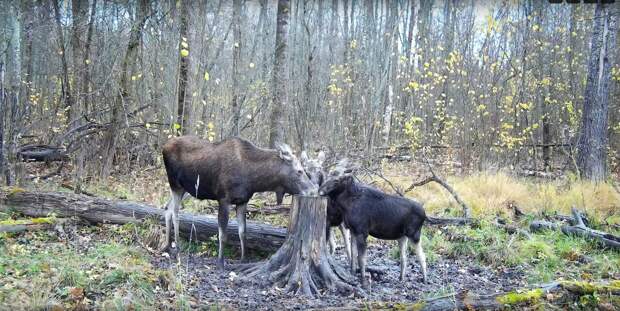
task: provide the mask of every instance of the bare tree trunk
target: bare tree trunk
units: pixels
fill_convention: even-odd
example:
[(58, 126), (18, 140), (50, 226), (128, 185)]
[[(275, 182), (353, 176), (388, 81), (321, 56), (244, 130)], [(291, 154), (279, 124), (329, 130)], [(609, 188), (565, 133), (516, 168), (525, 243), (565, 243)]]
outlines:
[(112, 106), (112, 123), (106, 135), (105, 156), (101, 175), (104, 177), (108, 176), (113, 162), (116, 151), (116, 145), (120, 135), (124, 132), (123, 130), (122, 115), (125, 109), (125, 101), (130, 95), (129, 91), (130, 71), (131, 63), (134, 63), (136, 58), (141, 39), (141, 35), (147, 18), (147, 11), (149, 7), (149, 0), (138, 0), (138, 15), (132, 26), (126, 52), (121, 66), (121, 70), (118, 94)]
[(290, 12), (290, 0), (278, 0), (276, 41), (272, 85), (272, 119), (271, 117), (269, 144), (272, 149), (278, 143), (283, 142), (285, 137), (284, 120), (285, 109), (287, 105), (286, 92), (287, 79), (286, 56), (288, 33), (288, 23)]
[(191, 100), (188, 100), (187, 96), (188, 80), (188, 71), (190, 64), (189, 48), (188, 39), (189, 9), (190, 1), (182, 1), (181, 5), (180, 20), (180, 43), (179, 64), (178, 89), (177, 124), (180, 124), (179, 134), (187, 134), (191, 132), (190, 116), (191, 108)]
[(239, 80), (241, 75), (239, 67), (241, 44), (241, 22), (240, 18), (241, 10), (241, 0), (233, 0), (233, 42), (234, 44), (233, 49), (232, 72), (232, 90), (233, 94), (232, 101), (232, 111), (233, 115), (232, 134), (234, 136), (238, 136), (240, 131), (239, 124), (241, 118), (240, 95), (240, 89)]
[(82, 84), (86, 83), (83, 81), (84, 53), (83, 39), (81, 37), (85, 30), (86, 19), (88, 7), (88, 1), (80, 0), (71, 0), (72, 20), (72, 31), (71, 42), (73, 54), (73, 86), (76, 91), (76, 105), (73, 117), (77, 117), (78, 113), (83, 113), (82, 109), (83, 105), (83, 94), (78, 93), (83, 89)]
[(6, 166), (7, 162), (5, 156), (6, 155), (4, 142), (5, 124), (6, 99), (5, 83), (4, 78), (4, 63), (0, 62), (0, 176), (5, 176)]
[(280, 288), (284, 288), (284, 292), (290, 292), (313, 297), (321, 293), (320, 286), (333, 292), (344, 293), (350, 293), (357, 290), (352, 285), (354, 280), (347, 270), (339, 266), (329, 254), (327, 248), (325, 235), (327, 198), (322, 197), (294, 196), (287, 237), (281, 248), (267, 261), (256, 266), (251, 266), (246, 276), (239, 281), (244, 282), (257, 282), (262, 286), (274, 285)]
[(20, 97), (23, 102), (25, 107), (30, 99), (31, 89), (32, 89), (33, 61), (32, 57), (33, 53), (33, 34), (34, 12), (34, 7), (32, 1), (21, 1), (21, 13), (23, 16), (23, 21), (21, 29), (22, 33), (19, 39), (23, 40), (24, 46), (21, 57), (21, 71), (22, 79), (24, 83), (20, 83)]
[(585, 93), (582, 120), (581, 134), (578, 145), (578, 157), (577, 161), (583, 177), (596, 181), (603, 181), (607, 174), (607, 146), (608, 142), (607, 131), (609, 102), (608, 101), (611, 76), (610, 69), (614, 52), (617, 48), (616, 43), (616, 17), (608, 6), (598, 3), (595, 10), (591, 49)]
[(91, 98), (88, 94), (91, 92), (90, 85), (90, 62), (91, 64), (90, 55), (95, 21), (97, 0), (92, 0), (90, 11), (90, 16), (89, 20), (87, 36), (84, 48), (83, 59), (83, 65), (84, 67), (82, 77), (82, 96), (84, 96), (83, 101), (83, 113), (88, 114), (90, 110), (90, 102)]
[(57, 34), (59, 38), (59, 46), (61, 55), (62, 71), (62, 90), (64, 105), (64, 109), (66, 109), (66, 114), (68, 123), (72, 117), (72, 109), (74, 109), (73, 105), (74, 101), (72, 95), (71, 89), (71, 85), (69, 81), (68, 65), (66, 56), (65, 43), (64, 35), (61, 22), (60, 10), (58, 4), (58, 0), (52, 0), (53, 4), (55, 13), (56, 26)]

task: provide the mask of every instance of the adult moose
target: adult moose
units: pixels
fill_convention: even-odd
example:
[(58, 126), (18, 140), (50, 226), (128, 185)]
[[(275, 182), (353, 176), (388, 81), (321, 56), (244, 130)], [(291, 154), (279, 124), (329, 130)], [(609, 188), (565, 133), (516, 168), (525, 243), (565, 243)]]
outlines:
[(407, 241), (411, 240), (415, 247), (416, 254), (420, 262), (424, 281), (427, 276), (425, 255), (420, 244), (421, 228), (426, 218), (422, 205), (416, 202), (402, 197), (386, 194), (378, 190), (355, 181), (352, 175), (345, 175), (337, 178), (331, 178), (319, 188), (319, 194), (328, 196), (338, 204), (334, 205), (341, 210), (346, 225), (350, 231), (358, 253), (358, 264), (360, 268), (362, 285), (368, 288), (368, 282), (365, 277), (366, 265), (366, 242), (368, 235), (381, 239), (399, 241), (401, 257), (401, 270), (400, 279), (404, 281), (407, 264)]
[[(276, 150), (258, 148), (250, 142), (240, 138), (230, 138), (216, 143), (212, 143), (194, 136), (181, 136), (169, 140), (163, 147), (163, 157), (171, 193), (171, 200), (167, 203), (165, 216), (166, 224), (167, 248), (175, 248), (179, 239), (179, 226), (178, 213), (183, 196), (186, 192), (198, 199), (218, 200), (218, 236), (219, 240), (217, 265), (220, 270), (224, 269), (223, 247), (227, 240), (226, 230), (231, 205), (236, 205), (239, 237), (241, 245), (241, 261), (245, 260), (245, 214), (248, 202), (254, 193), (282, 189), (291, 194), (306, 194), (317, 189), (309, 179), (299, 161), (286, 144), (280, 144)], [(174, 228), (174, 247), (170, 241), (170, 227), (172, 221)]]

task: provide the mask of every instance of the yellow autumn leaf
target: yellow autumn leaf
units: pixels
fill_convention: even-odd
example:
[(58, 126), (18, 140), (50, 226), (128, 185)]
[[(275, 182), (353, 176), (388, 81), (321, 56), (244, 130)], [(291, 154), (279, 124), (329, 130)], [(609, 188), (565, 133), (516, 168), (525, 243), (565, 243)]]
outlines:
[(205, 72), (204, 77), (205, 81), (209, 81), (210, 77), (209, 73), (206, 71)]
[(186, 49), (181, 49), (180, 53), (182, 57), (187, 57), (189, 55), (189, 51)]

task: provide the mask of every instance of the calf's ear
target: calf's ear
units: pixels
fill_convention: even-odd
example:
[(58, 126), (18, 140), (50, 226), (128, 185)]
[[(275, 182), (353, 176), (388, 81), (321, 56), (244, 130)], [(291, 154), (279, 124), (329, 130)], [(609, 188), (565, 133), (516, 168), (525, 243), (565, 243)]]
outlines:
[(325, 153), (321, 150), (318, 154), (317, 159), (320, 165), (322, 166), (323, 162), (324, 162), (326, 157)]
[(302, 150), (300, 157), (300, 162), (301, 160), (302, 164), (304, 164), (309, 160), (308, 156), (305, 150), (303, 152)]

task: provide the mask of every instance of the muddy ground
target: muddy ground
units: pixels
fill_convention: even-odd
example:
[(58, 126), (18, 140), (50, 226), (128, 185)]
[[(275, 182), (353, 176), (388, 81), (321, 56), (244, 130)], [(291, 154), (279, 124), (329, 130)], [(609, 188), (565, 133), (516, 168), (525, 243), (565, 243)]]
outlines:
[[(368, 247), (368, 263), (370, 267), (382, 270), (381, 274), (373, 275), (372, 285), (365, 298), (349, 296), (345, 297), (328, 292), (315, 299), (308, 299), (300, 295), (285, 294), (275, 288), (258, 288), (250, 284), (241, 284), (233, 279), (239, 274), (233, 271), (236, 260), (227, 260), (227, 271), (221, 272), (215, 268), (215, 258), (188, 254), (181, 255), (179, 259), (185, 278), (189, 280), (188, 293), (192, 298), (189, 303), (194, 307), (207, 306), (229, 309), (258, 310), (272, 310), (276, 309), (297, 310), (350, 307), (355, 308), (363, 308), (372, 302), (379, 302), (388, 307), (392, 304), (414, 302), (420, 299), (447, 295), (469, 291), (476, 293), (490, 293), (511, 290), (528, 285), (524, 279), (524, 273), (519, 268), (497, 271), (480, 265), (473, 260), (441, 258), (433, 262), (429, 262), (429, 278), (425, 284), (420, 282), (421, 273), (415, 256), (410, 256), (407, 278), (405, 282), (399, 282), (399, 262), (389, 257), (390, 250), (396, 242), (378, 241)], [(153, 257), (153, 264), (161, 269), (172, 268), (178, 266), (178, 261), (163, 256)], [(346, 265), (346, 257), (341, 248), (335, 254), (341, 264)]]

